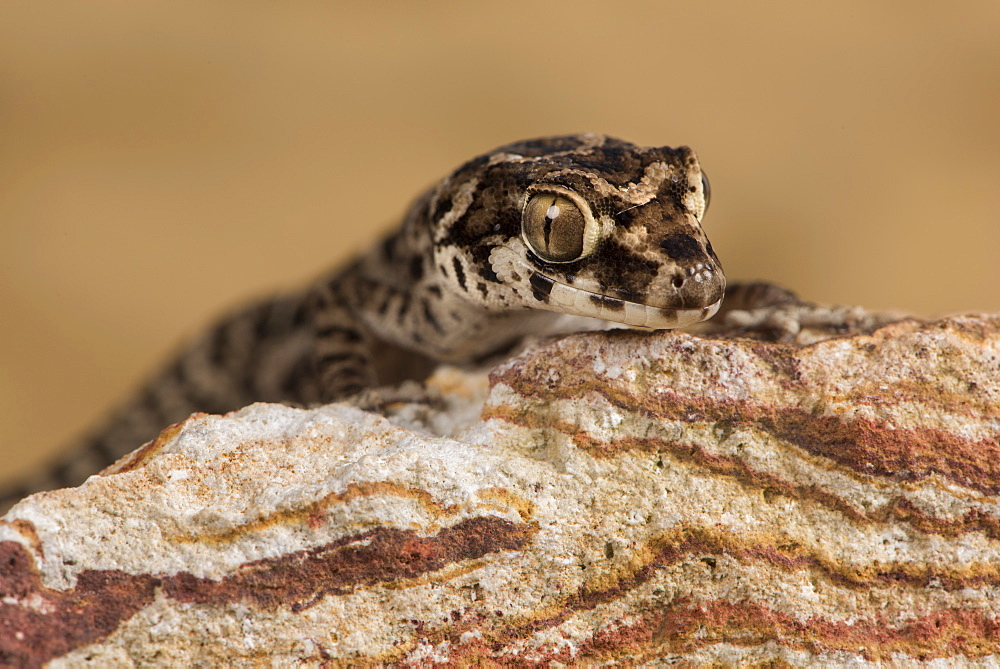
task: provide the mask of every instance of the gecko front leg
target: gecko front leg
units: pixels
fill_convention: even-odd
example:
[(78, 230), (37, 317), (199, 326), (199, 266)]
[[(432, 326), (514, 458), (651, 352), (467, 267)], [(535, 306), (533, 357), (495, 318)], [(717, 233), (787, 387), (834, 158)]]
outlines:
[(346, 398), (378, 383), (373, 356), (376, 340), (352, 310), (343, 281), (332, 280), (320, 282), (313, 290), (310, 299), (314, 333), (312, 358), (321, 401), (328, 402)]
[(905, 318), (905, 314), (898, 312), (870, 312), (858, 307), (847, 307), (823, 305), (803, 300), (791, 291), (769, 282), (743, 282), (729, 285), (725, 302), (716, 318), (693, 328), (697, 332), (707, 334), (719, 332), (741, 332), (770, 341), (803, 345), (835, 335), (847, 335), (873, 331), (885, 324)]

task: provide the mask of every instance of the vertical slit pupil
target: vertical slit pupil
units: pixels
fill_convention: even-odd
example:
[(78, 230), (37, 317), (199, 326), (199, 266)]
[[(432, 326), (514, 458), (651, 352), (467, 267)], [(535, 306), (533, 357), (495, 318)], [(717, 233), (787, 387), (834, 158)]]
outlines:
[(551, 247), (550, 244), (550, 239), (552, 224), (553, 220), (559, 215), (560, 211), (558, 205), (556, 204), (557, 198), (553, 197), (552, 202), (546, 211), (545, 218), (544, 231), (543, 231), (546, 250), (549, 251)]

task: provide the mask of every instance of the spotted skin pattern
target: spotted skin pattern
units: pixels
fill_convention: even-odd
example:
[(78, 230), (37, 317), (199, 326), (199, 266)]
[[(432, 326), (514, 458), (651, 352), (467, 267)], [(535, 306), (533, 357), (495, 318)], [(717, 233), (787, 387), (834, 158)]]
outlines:
[[(605, 136), (588, 134), (551, 137), (509, 144), (465, 163), (414, 202), (396, 231), (353, 262), (322, 278), (303, 292), (262, 301), (225, 319), (187, 347), (109, 420), (106, 426), (72, 452), (62, 463), (4, 497), (7, 503), (30, 491), (75, 484), (195, 411), (223, 413), (259, 400), (307, 405), (346, 398), (364, 389), (423, 376), (435, 361), (471, 362), (505, 350), (525, 335), (592, 329), (604, 321), (655, 329), (687, 326), (709, 318), (718, 310), (726, 285), (722, 269), (701, 224), (709, 200), (708, 185), (694, 153), (689, 148), (643, 147)], [(568, 260), (541, 257), (554, 229), (584, 253)], [(525, 222), (530, 210), (545, 216), (535, 227), (546, 241), (533, 244)], [(546, 198), (543, 206), (527, 207), (535, 196)]]

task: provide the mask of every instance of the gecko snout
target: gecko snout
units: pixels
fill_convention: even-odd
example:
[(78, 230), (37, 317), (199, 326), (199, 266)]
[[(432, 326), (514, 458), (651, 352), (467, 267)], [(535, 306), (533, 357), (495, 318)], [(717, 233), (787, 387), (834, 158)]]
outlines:
[(672, 261), (661, 274), (659, 281), (662, 293), (671, 295), (673, 300), (685, 306), (703, 306), (712, 304), (722, 298), (725, 286), (725, 280), (718, 263), (713, 254), (697, 239), (689, 234), (673, 233), (664, 236), (659, 245), (663, 254)]

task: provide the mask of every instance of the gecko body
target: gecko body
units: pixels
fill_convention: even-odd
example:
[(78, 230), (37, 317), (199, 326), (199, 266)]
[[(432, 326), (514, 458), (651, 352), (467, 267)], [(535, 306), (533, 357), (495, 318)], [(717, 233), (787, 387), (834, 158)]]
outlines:
[(437, 361), (470, 362), (506, 349), (525, 335), (588, 328), (579, 317), (654, 329), (682, 327), (710, 318), (719, 308), (727, 282), (701, 222), (709, 202), (709, 185), (694, 153), (689, 148), (644, 147), (601, 135), (574, 135), (515, 142), (466, 162), (415, 201), (397, 230), (355, 260), (316, 281), (304, 291), (261, 301), (229, 316), (188, 345), (97, 431), (48, 472), (5, 496), (7, 502), (33, 490), (74, 485), (193, 412), (223, 413), (256, 401), (313, 404), (346, 398), (364, 389), (420, 377)]

